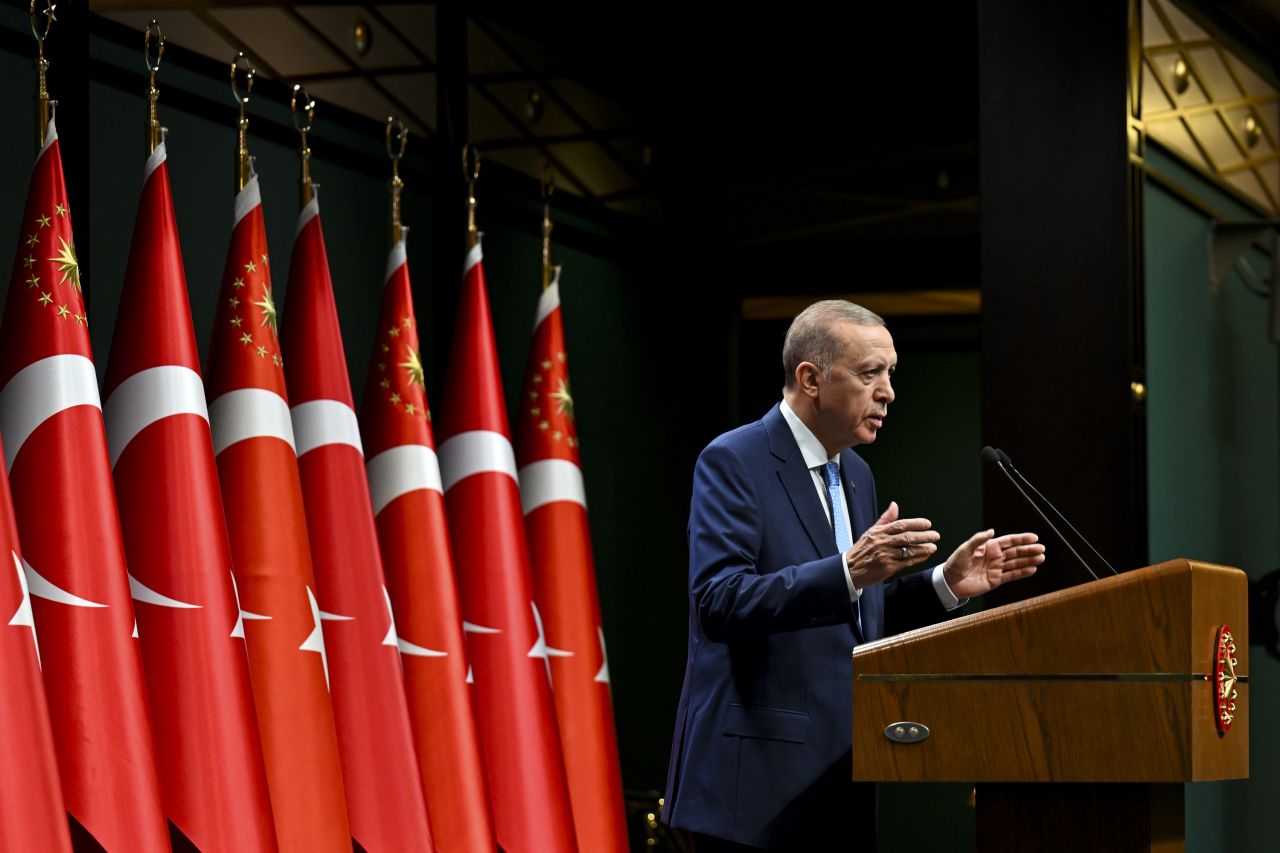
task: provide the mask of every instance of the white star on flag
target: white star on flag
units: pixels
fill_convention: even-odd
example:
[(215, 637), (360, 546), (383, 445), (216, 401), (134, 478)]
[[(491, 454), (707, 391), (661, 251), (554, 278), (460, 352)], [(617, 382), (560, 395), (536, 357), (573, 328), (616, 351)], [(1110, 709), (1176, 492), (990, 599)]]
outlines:
[(323, 639), (322, 621), (352, 621), (353, 617), (334, 614), (321, 611), (312, 590), (307, 586), (307, 593), (313, 617), (314, 628), (303, 643), (299, 646), (299, 650), (315, 652), (320, 655), (325, 676), (327, 688), (329, 685), (329, 677), (326, 652)]
[[(462, 625), (464, 633), (496, 634), (501, 632), (500, 629), (486, 627), (477, 624), (464, 621)], [(473, 666), (469, 664), (467, 673), (465, 683), (470, 684), (474, 684), (474, 673)]]
[(237, 609), (237, 619), (232, 631), (229, 636), (235, 638), (245, 639), (244, 624), (244, 620), (270, 620), (272, 617), (243, 610), (240, 604), (238, 593), (238, 587), (235, 580), (234, 573), (231, 577)]
[(438, 651), (420, 646), (398, 637), (396, 629), (392, 607), (387, 589), (383, 586), (384, 596), (390, 622), (388, 633), (381, 644), (396, 648), (403, 654), (426, 657), (440, 657), (447, 656), (447, 652)]
[(552, 683), (552, 676), (549, 663), (550, 656), (563, 657), (573, 656), (573, 652), (549, 647), (546, 641), (541, 617), (535, 603), (530, 601), (537, 630), (537, 639), (528, 653), (528, 657), (539, 657), (543, 659), (547, 671), (548, 681)]
[(30, 593), (21, 560), (16, 553), (11, 552), (13, 557), (19, 584), (22, 591), (22, 600), (8, 625), (15, 627), (27, 627), (31, 630), (33, 642), (37, 656), (38, 665), (42, 666), (40, 659), (39, 649), (30, 598)]
[(602, 657), (602, 664), (598, 672), (593, 679), (593, 682), (609, 684), (610, 680), (607, 652), (605, 645), (605, 640), (602, 628), (598, 626), (597, 629), (599, 638)]

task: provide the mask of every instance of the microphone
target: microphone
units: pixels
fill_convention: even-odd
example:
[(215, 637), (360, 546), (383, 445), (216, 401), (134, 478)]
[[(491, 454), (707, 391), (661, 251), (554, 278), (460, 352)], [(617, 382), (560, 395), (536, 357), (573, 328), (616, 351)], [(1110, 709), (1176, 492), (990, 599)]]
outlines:
[(995, 449), (1002, 463), (1047, 506), (1071, 531), (1079, 540), (1084, 543), (1109, 571), (1114, 575), (1120, 574), (1114, 567), (1071, 523), (1013, 464), (1009, 456), (1003, 450)]
[(990, 446), (984, 446), (980, 454), (984, 462), (995, 465), (1006, 477), (1027, 502), (1050, 528), (1058, 538), (1068, 549), (1078, 561), (1096, 581), (1099, 577), (1084, 559), (1080, 555), (1067, 539), (1049, 519), (1040, 508), (1038, 504), (1031, 498), (1009, 471), (1010, 464), (1006, 467), (1005, 462), (1008, 456)]

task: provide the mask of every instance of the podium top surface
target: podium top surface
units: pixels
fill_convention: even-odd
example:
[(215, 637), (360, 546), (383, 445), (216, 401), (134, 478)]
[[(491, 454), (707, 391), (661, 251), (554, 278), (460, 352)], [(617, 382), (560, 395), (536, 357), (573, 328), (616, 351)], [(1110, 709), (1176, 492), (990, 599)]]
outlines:
[(987, 675), (1164, 673), (1182, 675), (1207, 675), (1211, 670), (1217, 630), (1229, 623), (1237, 639), (1238, 671), (1247, 674), (1247, 577), (1239, 569), (1184, 559), (1176, 559), (860, 645), (854, 651), (854, 673), (983, 674)]

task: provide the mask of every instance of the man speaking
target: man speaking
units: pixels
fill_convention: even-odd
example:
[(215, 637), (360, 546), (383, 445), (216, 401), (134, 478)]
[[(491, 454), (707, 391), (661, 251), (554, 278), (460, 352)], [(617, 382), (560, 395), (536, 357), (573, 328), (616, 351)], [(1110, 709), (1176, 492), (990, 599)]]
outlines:
[(879, 516), (871, 469), (850, 447), (875, 441), (895, 395), (890, 381), (898, 362), (891, 335), (878, 315), (842, 299), (812, 304), (793, 320), (784, 341), (784, 399), (760, 420), (719, 436), (701, 453), (695, 469), (689, 528), (689, 640), (686, 672), (676, 721), (663, 821), (693, 833), (696, 853), (755, 850), (800, 851), (873, 850), (875, 846), (875, 788), (851, 783), (851, 650), (856, 644), (942, 620), (967, 598), (1035, 573), (1045, 554), (1034, 533), (995, 536), (991, 529), (975, 534), (939, 566), (900, 579), (894, 575), (932, 557), (940, 537), (926, 518), (902, 518), (894, 501)]

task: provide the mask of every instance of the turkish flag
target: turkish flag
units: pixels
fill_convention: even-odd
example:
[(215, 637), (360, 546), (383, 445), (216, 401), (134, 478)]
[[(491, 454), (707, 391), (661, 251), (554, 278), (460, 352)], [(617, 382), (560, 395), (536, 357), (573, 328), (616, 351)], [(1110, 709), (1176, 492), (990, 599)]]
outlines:
[(0, 683), (7, 686), (0, 694), (0, 755), (5, 756), (0, 768), (0, 850), (29, 849), (71, 851), (71, 843), (57, 768), (54, 742), (42, 679), (30, 593), (22, 561), (8, 478), (0, 467), (0, 557), (6, 565), (0, 565)]
[(309, 544), (293, 434), (278, 341), (258, 180), (254, 175), (236, 197), (234, 225), (215, 316), (206, 385), (214, 447), (221, 484), (255, 704), (277, 837), (282, 851), (351, 850), (351, 842), (333, 713), (329, 695), (329, 673)]
[(148, 158), (106, 380), (104, 412), (150, 702), (165, 813), (185, 838), (204, 851), (274, 850), (276, 845), (245, 649), (231, 574), (232, 564), (167, 169), (166, 147), (162, 142)]
[(0, 336), (0, 424), (32, 601), (66, 809), (106, 849), (168, 850), (169, 842), (154, 759), (140, 655), (134, 640), (135, 625), (84, 303), (55, 125), (51, 120), (30, 184)]
[(297, 452), (321, 610), (335, 615), (324, 625), (334, 709), (353, 838), (367, 851), (434, 850), (413, 742), (393, 616), (387, 592), (372, 511), (357, 418), (355, 414), (316, 196), (300, 214), (289, 272), (288, 305), (282, 335)]
[(625, 852), (629, 849), (607, 662), (567, 362), (557, 276), (539, 300), (518, 418), (517, 447), (521, 493), (533, 572), (535, 598), (541, 611), (548, 646), (562, 651), (548, 659), (578, 846), (581, 850)]
[(483, 271), (481, 250), (478, 244), (467, 255), (459, 317), (454, 336), (443, 413), (440, 465), (465, 619), (472, 627), (469, 648), (474, 671), (476, 713), (499, 844), (508, 853), (577, 850), (550, 684), (549, 656), (557, 651), (548, 647), (534, 598), (514, 454), (510, 438)]
[(390, 251), (375, 345), (362, 400), (361, 425), (369, 455), (367, 473), (400, 649), (412, 726), (433, 835), (440, 850), (455, 853), (492, 853), (496, 846), (467, 679), (468, 664), (456, 592), (439, 469), (435, 453), (404, 239)]

